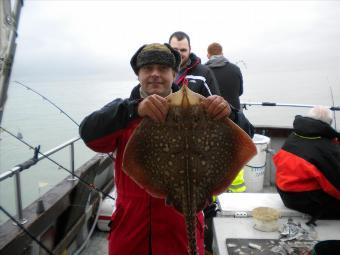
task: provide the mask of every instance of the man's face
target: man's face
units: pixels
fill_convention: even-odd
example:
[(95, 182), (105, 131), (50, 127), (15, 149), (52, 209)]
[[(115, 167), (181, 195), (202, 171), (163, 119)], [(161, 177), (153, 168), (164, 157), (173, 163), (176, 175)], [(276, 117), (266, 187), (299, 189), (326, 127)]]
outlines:
[(146, 65), (140, 68), (138, 74), (138, 79), (141, 85), (143, 90), (149, 95), (156, 94), (164, 97), (170, 94), (171, 86), (175, 77), (175, 72), (171, 67), (164, 65), (154, 64)]
[(178, 51), (180, 53), (181, 57), (181, 68), (185, 66), (188, 61), (190, 53), (190, 49), (188, 40), (185, 37), (184, 39), (179, 41), (176, 37), (173, 37), (170, 41), (170, 43), (171, 47)]

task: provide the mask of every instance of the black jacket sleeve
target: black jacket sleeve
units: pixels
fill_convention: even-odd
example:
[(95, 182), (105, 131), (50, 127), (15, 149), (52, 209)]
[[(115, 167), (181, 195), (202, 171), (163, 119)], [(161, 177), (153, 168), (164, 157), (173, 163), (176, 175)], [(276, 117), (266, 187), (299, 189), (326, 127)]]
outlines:
[(252, 138), (253, 138), (255, 132), (255, 128), (254, 127), (242, 112), (238, 110), (231, 106), (231, 110), (232, 110), (230, 115), (229, 118), (241, 128)]
[[(85, 118), (81, 123), (79, 129), (80, 136), (89, 148), (99, 152), (103, 152), (112, 151), (112, 148), (115, 143), (114, 139), (115, 140), (119, 131), (124, 129), (131, 121), (138, 118), (137, 109), (137, 105), (140, 100), (124, 99), (116, 99), (99, 110), (94, 112)], [(100, 143), (100, 146), (97, 144)]]
[(221, 93), (219, 89), (219, 86), (216, 78), (213, 72), (210, 68), (207, 68), (206, 81), (213, 96), (214, 95), (221, 95)]
[(242, 95), (244, 91), (243, 90), (243, 77), (240, 69), (238, 69), (239, 72), (238, 73), (240, 81), (240, 85), (239, 96), (241, 96)]

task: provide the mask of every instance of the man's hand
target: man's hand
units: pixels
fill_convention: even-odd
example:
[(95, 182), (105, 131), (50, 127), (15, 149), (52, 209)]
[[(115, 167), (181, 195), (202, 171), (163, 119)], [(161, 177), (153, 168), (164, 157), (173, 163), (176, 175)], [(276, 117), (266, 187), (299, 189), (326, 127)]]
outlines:
[(139, 103), (138, 108), (138, 115), (141, 117), (149, 116), (153, 121), (158, 122), (164, 122), (166, 118), (169, 108), (169, 106), (166, 99), (162, 97), (155, 94), (149, 96), (145, 98)]
[(209, 116), (215, 120), (217, 120), (221, 119), (225, 117), (229, 117), (231, 110), (229, 103), (222, 97), (217, 95), (213, 95), (208, 97), (202, 102), (204, 108), (205, 108)]

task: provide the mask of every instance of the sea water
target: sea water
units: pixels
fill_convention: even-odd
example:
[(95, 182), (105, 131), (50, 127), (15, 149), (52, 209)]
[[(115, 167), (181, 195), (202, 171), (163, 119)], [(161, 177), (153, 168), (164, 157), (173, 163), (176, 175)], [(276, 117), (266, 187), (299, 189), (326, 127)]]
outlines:
[[(11, 82), (8, 93), (8, 98), (1, 126), (15, 135), (22, 134), (23, 140), (34, 147), (41, 145), (40, 151), (45, 152), (73, 138), (78, 137), (78, 126), (53, 106), (46, 100), (14, 82)], [(137, 81), (122, 82), (86, 81), (79, 80), (70, 82), (61, 81), (55, 82), (21, 82), (38, 92), (54, 103), (79, 124), (85, 116), (107, 104), (113, 99), (119, 97), (124, 98), (129, 97), (131, 89)], [(46, 158), (28, 170), (22, 171), (21, 176), (22, 198), (24, 207), (33, 201), (67, 176), (69, 173)], [(0, 137), (0, 174), (33, 157), (34, 151), (2, 130)], [(14, 178), (9, 178), (0, 183), (0, 204), (11, 213), (15, 215), (15, 187)], [(75, 168), (79, 167), (96, 154), (87, 148), (81, 140), (75, 143)], [(66, 148), (49, 157), (70, 171), (70, 149)], [(4, 215), (0, 211), (0, 222), (5, 219)]]
[[(14, 82), (10, 82), (8, 97), (1, 126), (15, 134), (21, 133), (24, 141), (35, 147), (41, 145), (40, 151), (45, 152), (73, 138), (78, 136), (78, 126), (44, 99)], [(251, 74), (244, 73), (244, 94), (241, 98), (241, 102), (270, 102), (296, 104), (332, 105), (330, 87), (323, 73), (300, 71), (291, 72)], [(117, 81), (80, 79), (71, 81), (51, 81), (47, 82), (37, 81), (19, 81), (40, 93), (53, 102), (69, 115), (79, 124), (84, 117), (118, 97), (123, 98), (129, 97), (132, 88), (137, 84), (137, 80), (125, 81)], [(21, 177), (23, 206), (26, 206), (70, 174), (45, 158), (27, 171), (22, 172)], [(304, 114), (309, 110), (306, 108), (250, 106), (243, 112), (254, 125), (286, 126), (291, 127), (295, 115)], [(0, 132), (0, 173), (10, 170), (14, 166), (27, 160), (33, 156), (33, 150), (4, 132)], [(11, 213), (15, 214), (15, 194), (13, 177), (0, 183), (0, 204)], [(96, 154), (87, 148), (81, 140), (75, 144), (75, 166), (78, 167)], [(67, 148), (50, 157), (66, 168), (70, 170), (70, 162), (69, 149)], [(335, 83), (332, 87), (333, 97), (336, 105), (340, 105), (340, 85)], [(340, 78), (338, 73), (334, 73), (334, 80), (338, 82)], [(0, 212), (0, 223), (7, 218)], [(339, 121), (340, 115), (338, 111), (335, 115)]]

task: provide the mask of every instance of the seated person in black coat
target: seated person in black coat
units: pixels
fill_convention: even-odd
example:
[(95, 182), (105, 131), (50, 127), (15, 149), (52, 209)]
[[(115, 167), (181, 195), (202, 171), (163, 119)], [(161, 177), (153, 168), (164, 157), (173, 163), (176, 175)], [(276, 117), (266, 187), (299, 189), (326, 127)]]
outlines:
[(339, 133), (331, 127), (332, 117), (331, 112), (328, 108), (321, 106), (316, 106), (310, 110), (306, 117), (296, 115), (293, 125), (294, 131), (288, 138), (280, 151), (273, 157), (276, 168), (276, 183), (278, 191), (286, 207), (311, 215), (313, 219), (328, 218), (340, 218), (340, 154), (338, 142), (339, 137)]

